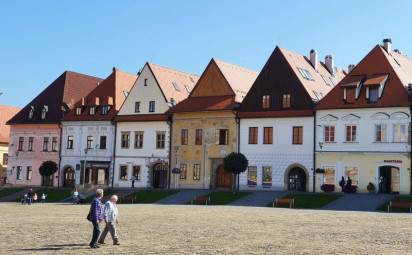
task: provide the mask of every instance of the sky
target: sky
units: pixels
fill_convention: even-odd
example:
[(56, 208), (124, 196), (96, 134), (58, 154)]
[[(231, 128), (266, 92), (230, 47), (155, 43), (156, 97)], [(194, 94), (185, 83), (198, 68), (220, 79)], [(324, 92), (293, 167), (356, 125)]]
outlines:
[(267, 0), (220, 0), (198, 1), (189, 0), (115, 1), (85, 1), (81, 0), (61, 1), (26, 1), (15, 0), (0, 2), (0, 94), (0, 105), (13, 105), (23, 107), (66, 70), (74, 71), (103, 78), (109, 75), (113, 67), (132, 73), (137, 73), (147, 61), (200, 75), (212, 57), (259, 71), (277, 45), (307, 56), (311, 49), (316, 49), (321, 60), (328, 54), (333, 54), (336, 65), (346, 69), (349, 64), (356, 64), (377, 44), (381, 43), (383, 38), (392, 38), (393, 48), (398, 48), (404, 53), (412, 55), (412, 1), (406, 0), (389, 1), (373, 0), (356, 1), (292, 0), (287, 1)]

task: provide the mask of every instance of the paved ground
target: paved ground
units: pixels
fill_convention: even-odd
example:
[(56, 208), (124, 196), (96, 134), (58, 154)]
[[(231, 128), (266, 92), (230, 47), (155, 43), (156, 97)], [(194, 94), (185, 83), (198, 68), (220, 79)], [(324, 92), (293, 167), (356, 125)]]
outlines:
[(327, 205), (322, 209), (328, 210), (361, 211), (374, 211), (383, 204), (391, 200), (395, 195), (385, 194), (344, 194), (342, 197), (334, 201)]
[(190, 201), (195, 197), (197, 196), (209, 194), (210, 190), (180, 190), (178, 193), (174, 194), (163, 199), (155, 203), (158, 204), (181, 205), (187, 204)]
[(60, 254), (64, 255), (97, 254), (101, 255), (112, 254), (195, 254), (201, 255), (212, 254), (288, 254), (292, 255), (321, 254), (411, 254), (412, 246), (411, 231), (412, 219), (410, 214), (363, 212), (352, 212), (301, 210), (275, 208), (228, 206), (203, 206), (125, 205), (119, 204), (120, 221), (119, 232), (121, 246), (113, 246), (109, 237), (103, 247), (98, 250), (91, 250), (87, 245), (91, 237), (91, 225), (85, 218), (89, 209), (89, 205), (64, 205), (50, 204), (26, 206), (15, 204), (0, 205), (0, 224), (1, 228), (0, 254)]
[(251, 193), (251, 194), (233, 202), (229, 205), (240, 206), (255, 206), (264, 207), (268, 205), (270, 203), (276, 198), (280, 198), (286, 195), (287, 192), (279, 191), (256, 191)]

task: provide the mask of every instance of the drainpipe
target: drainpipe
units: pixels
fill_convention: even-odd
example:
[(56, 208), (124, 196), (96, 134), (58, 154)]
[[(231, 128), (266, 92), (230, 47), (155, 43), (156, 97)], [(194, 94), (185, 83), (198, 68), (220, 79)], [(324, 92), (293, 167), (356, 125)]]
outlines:
[[(173, 119), (171, 113), (168, 117), (168, 121), (167, 122), (169, 126), (169, 158), (168, 181), (168, 187), (166, 188), (170, 189), (171, 182), (171, 178), (172, 160), (172, 127)], [(177, 158), (177, 155), (176, 156)]]
[[(235, 119), (237, 126), (237, 152), (240, 153), (240, 119), (237, 112), (236, 111), (236, 115)], [(240, 189), (240, 181), (239, 177), (240, 178), (239, 174), (237, 174), (237, 179), (236, 177), (237, 185), (237, 191), (241, 190)]]
[(62, 149), (62, 125), (60, 125), (60, 132), (59, 136), (60, 140), (59, 145), (59, 163), (58, 180), (58, 188), (60, 188), (61, 170), (62, 172), (61, 165), (61, 157), (62, 153), (61, 155)]
[[(113, 190), (114, 186), (114, 178), (115, 170), (115, 166), (116, 156), (115, 158), (116, 153), (116, 149), (117, 127), (117, 122), (114, 122), (114, 135), (113, 152), (113, 161), (112, 178), (111, 187)], [(110, 171), (109, 173), (109, 178), (110, 176)]]
[(314, 113), (314, 131), (313, 152), (313, 192), (317, 191), (316, 190), (315, 187), (316, 189), (316, 132), (316, 110)]

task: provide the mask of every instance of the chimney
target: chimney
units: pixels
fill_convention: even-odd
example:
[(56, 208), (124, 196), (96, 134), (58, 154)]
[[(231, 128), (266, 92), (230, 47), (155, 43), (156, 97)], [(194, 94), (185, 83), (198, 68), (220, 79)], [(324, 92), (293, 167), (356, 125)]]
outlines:
[(118, 68), (114, 67), (112, 69), (113, 73), (119, 70)]
[(392, 42), (390, 38), (387, 38), (383, 40), (383, 46), (385, 50), (389, 53), (391, 52), (391, 50)]
[(312, 49), (310, 52), (310, 61), (314, 69), (317, 71), (318, 67), (318, 56), (316, 50)]
[(86, 102), (85, 97), (82, 97), (81, 101), (81, 105), (84, 106), (85, 106)]
[(349, 64), (348, 67), (348, 73), (352, 71), (354, 69), (355, 65), (353, 64)]
[(325, 64), (331, 74), (334, 74), (334, 68), (335, 70), (333, 56), (331, 55), (326, 55), (325, 58)]

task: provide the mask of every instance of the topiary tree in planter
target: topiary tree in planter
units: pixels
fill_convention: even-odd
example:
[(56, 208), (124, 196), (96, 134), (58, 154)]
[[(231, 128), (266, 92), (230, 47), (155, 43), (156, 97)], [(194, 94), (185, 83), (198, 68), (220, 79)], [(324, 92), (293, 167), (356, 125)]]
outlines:
[[(40, 176), (41, 174), (43, 178), (44, 179), (50, 180), (52, 179), (51, 177), (58, 169), (58, 168), (57, 164), (53, 161), (47, 161), (43, 162), (39, 169)], [(47, 183), (46, 186), (48, 186), (51, 184)], [(45, 178), (46, 177), (48, 178)]]
[(236, 179), (234, 190), (239, 190), (239, 174), (246, 171), (246, 170), (248, 166), (248, 161), (246, 157), (241, 153), (231, 152), (233, 153), (228, 154), (224, 159), (224, 168), (225, 170), (234, 174)]

